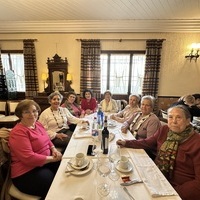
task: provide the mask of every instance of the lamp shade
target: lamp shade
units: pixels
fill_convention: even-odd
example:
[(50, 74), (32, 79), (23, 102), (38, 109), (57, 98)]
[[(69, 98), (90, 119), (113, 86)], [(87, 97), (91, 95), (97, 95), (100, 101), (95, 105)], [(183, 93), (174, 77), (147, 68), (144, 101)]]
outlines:
[(43, 81), (46, 81), (47, 77), (47, 74), (46, 73), (42, 73), (41, 78)]
[(72, 75), (71, 74), (67, 74), (67, 79), (68, 81), (72, 81)]

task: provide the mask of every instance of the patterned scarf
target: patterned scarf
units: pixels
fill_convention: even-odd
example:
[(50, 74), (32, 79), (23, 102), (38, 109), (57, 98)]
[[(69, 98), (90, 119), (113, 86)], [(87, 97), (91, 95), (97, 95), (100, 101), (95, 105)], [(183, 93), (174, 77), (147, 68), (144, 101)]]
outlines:
[(162, 144), (158, 153), (157, 159), (156, 163), (158, 167), (161, 171), (167, 178), (171, 178), (172, 176), (175, 160), (176, 157), (179, 144), (183, 142), (190, 137), (193, 133), (193, 128), (190, 124), (183, 132), (179, 133), (174, 132), (170, 130), (168, 133), (166, 141)]

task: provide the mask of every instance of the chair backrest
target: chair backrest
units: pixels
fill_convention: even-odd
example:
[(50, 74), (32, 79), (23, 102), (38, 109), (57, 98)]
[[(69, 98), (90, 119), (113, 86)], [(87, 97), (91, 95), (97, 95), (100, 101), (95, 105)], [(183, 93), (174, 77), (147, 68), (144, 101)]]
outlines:
[(168, 119), (167, 115), (167, 111), (161, 110), (162, 118), (167, 119)]
[(7, 115), (7, 102), (5, 101), (0, 101), (0, 114)]
[(8, 111), (8, 115), (14, 115), (15, 111), (15, 109), (17, 106), (19, 102), (20, 101), (7, 101)]

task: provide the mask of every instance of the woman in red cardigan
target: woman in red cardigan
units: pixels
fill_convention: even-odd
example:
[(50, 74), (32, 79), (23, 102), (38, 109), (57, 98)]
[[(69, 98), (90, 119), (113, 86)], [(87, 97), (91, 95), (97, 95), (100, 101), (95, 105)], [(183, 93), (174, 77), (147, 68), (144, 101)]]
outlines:
[(94, 98), (91, 90), (87, 89), (85, 91), (84, 89), (83, 95), (83, 99), (81, 101), (81, 108), (86, 112), (84, 113), (88, 115), (93, 113), (96, 112), (97, 108), (97, 102), (95, 98)]

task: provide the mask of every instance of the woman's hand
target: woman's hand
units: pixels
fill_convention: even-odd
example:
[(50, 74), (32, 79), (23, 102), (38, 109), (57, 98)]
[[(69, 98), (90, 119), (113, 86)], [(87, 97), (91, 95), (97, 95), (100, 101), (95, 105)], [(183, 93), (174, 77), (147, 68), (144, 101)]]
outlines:
[(63, 141), (63, 138), (67, 138), (68, 136), (68, 135), (61, 133), (57, 133), (56, 135), (56, 139), (57, 138)]
[(122, 133), (127, 133), (127, 128), (123, 126), (121, 128)]
[(62, 157), (61, 151), (60, 153), (54, 146), (52, 149), (51, 147), (52, 155), (53, 157), (57, 158)]
[(116, 144), (120, 146), (120, 147), (124, 147), (126, 143), (126, 142), (127, 141), (123, 140), (120, 139), (116, 141)]

